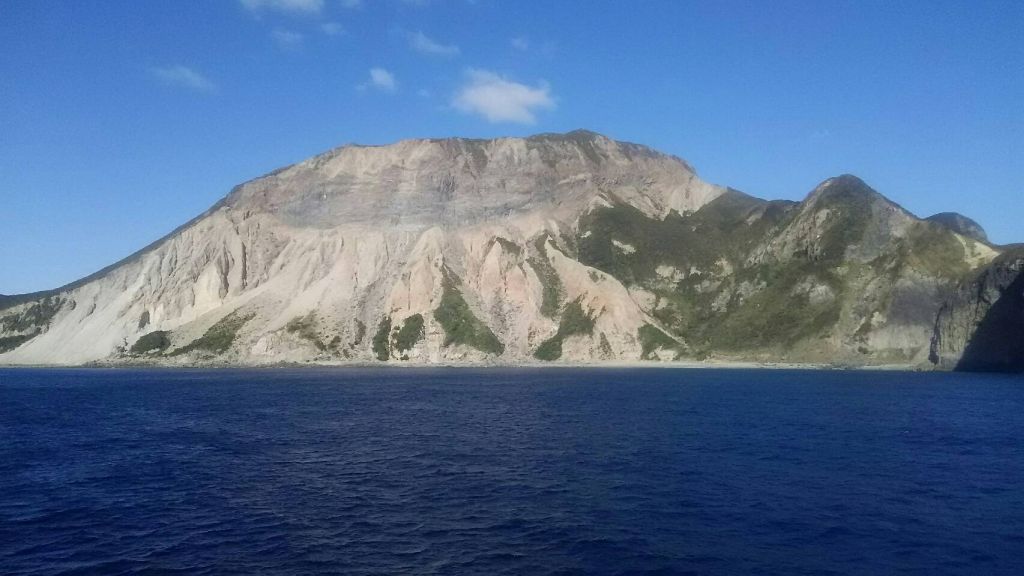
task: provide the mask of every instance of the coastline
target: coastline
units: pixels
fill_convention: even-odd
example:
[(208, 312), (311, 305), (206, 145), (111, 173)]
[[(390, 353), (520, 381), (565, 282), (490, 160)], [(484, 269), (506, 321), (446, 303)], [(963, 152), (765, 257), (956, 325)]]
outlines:
[(81, 364), (0, 364), (0, 370), (9, 369), (122, 369), (223, 370), (319, 369), (431, 369), (435, 368), (498, 369), (675, 369), (695, 370), (714, 369), (739, 370), (785, 370), (943, 372), (949, 371), (938, 367), (909, 364), (885, 364), (855, 365), (820, 363), (776, 362), (730, 360), (681, 361), (659, 361), (629, 360), (623, 361), (559, 363), (555, 362), (473, 363), (466, 362), (424, 363), (344, 362), (319, 361), (299, 362), (283, 362), (260, 364), (207, 363), (181, 364), (142, 362), (93, 362)]

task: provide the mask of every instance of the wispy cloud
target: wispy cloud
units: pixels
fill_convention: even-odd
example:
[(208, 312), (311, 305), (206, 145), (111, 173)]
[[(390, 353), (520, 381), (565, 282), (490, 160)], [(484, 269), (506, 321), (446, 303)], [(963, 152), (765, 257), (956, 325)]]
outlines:
[(453, 107), (465, 113), (480, 115), (490, 122), (495, 123), (506, 122), (528, 124), (536, 123), (536, 111), (554, 109), (556, 105), (548, 84), (542, 81), (535, 87), (511, 81), (495, 73), (484, 70), (470, 69), (467, 73), (467, 81), (456, 94), (452, 102)]
[(329, 36), (337, 36), (344, 35), (346, 31), (342, 25), (336, 22), (325, 22), (320, 25), (320, 28), (323, 33)]
[(357, 86), (357, 90), (365, 90), (370, 87), (386, 92), (393, 92), (397, 90), (397, 81), (394, 74), (383, 68), (377, 67), (369, 69), (369, 81)]
[(822, 142), (828, 140), (831, 136), (831, 131), (826, 128), (821, 128), (823, 129), (818, 129), (812, 132), (807, 136), (807, 140), (812, 143), (817, 143)]
[(341, 0), (340, 3), (343, 7), (351, 9), (360, 8), (363, 4), (362, 0)]
[(524, 37), (511, 38), (510, 43), (513, 48), (520, 51), (525, 51), (529, 50), (530, 43), (528, 39)]
[(213, 93), (217, 91), (217, 86), (210, 80), (200, 73), (188, 67), (181, 65), (175, 65), (173, 66), (152, 68), (152, 71), (159, 80), (168, 85), (186, 88), (197, 92), (208, 93)]
[(287, 50), (292, 50), (300, 48), (302, 46), (304, 39), (304, 35), (301, 33), (289, 30), (281, 29), (276, 29), (271, 32), (271, 36), (275, 43), (281, 48)]
[(324, 0), (240, 0), (241, 4), (247, 9), (253, 12), (260, 12), (269, 10), (299, 14), (319, 14), (322, 10), (324, 6)]
[(458, 55), (460, 52), (459, 46), (452, 44), (443, 44), (432, 39), (427, 36), (421, 31), (409, 34), (409, 43), (411, 48), (423, 54), (451, 57)]

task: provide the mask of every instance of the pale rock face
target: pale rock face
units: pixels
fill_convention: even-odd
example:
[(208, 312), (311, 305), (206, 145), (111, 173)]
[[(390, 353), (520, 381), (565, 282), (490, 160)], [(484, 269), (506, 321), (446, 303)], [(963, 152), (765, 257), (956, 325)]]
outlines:
[[(783, 349), (772, 340), (759, 349), (739, 349), (746, 359), (918, 363), (957, 364), (977, 332), (1021, 335), (1021, 258), (1008, 262), (998, 246), (919, 220), (851, 175), (825, 180), (803, 203), (767, 203), (701, 181), (685, 161), (585, 131), (566, 134), (490, 140), (407, 140), (388, 146), (345, 146), (238, 186), (204, 214), (126, 260), (56, 291), (12, 300), (0, 295), (0, 364), (160, 363), (261, 365), (288, 362), (363, 362), (516, 364), (535, 361), (545, 343), (560, 342), (561, 362), (670, 360), (684, 353), (731, 351), (780, 324), (772, 320), (758, 325), (760, 311), (811, 311), (824, 321), (806, 327), (801, 316), (781, 314), (783, 328), (812, 330)], [(683, 296), (690, 314), (721, 333), (673, 322)], [(1016, 324), (991, 327), (992, 315), (1009, 308)], [(958, 275), (989, 269), (975, 284), (957, 287)], [(728, 323), (731, 314), (754, 325), (753, 334)], [(590, 219), (607, 210), (614, 217), (591, 229)], [(569, 310), (581, 310), (586, 319), (567, 321)], [(971, 353), (976, 362), (1008, 364)], [(1023, 362), (1024, 350), (1013, 349), (1013, 362)]]
[(636, 253), (636, 248), (630, 244), (618, 241), (613, 239), (612, 244), (620, 251), (624, 254), (628, 255)]
[[(372, 361), (372, 339), (382, 318), (390, 317), (395, 328), (417, 313), (424, 318), (424, 338), (405, 354), (411, 362), (519, 362), (530, 358), (539, 343), (556, 331), (558, 322), (541, 314), (544, 284), (526, 260), (532, 242), (545, 232), (555, 239), (572, 232), (579, 216), (596, 205), (625, 202), (653, 217), (696, 210), (725, 191), (701, 181), (686, 163), (638, 145), (617, 142), (592, 132), (490, 140), (410, 140), (387, 146), (345, 146), (238, 186), (211, 210), (146, 250), (96, 277), (54, 294), (64, 303), (36, 337), (0, 356), (6, 364), (76, 364), (117, 358), (147, 332), (169, 331), (172, 351), (196, 339), (235, 310), (250, 318), (238, 331), (230, 350), (213, 361), (253, 364), (311, 360)], [(560, 246), (548, 241), (548, 256), (569, 301), (579, 298), (596, 317), (593, 338), (571, 337), (563, 348), (563, 360), (592, 360), (602, 333), (618, 357), (639, 358), (636, 331), (648, 318), (621, 282), (589, 268), (562, 254)], [(433, 315), (440, 303), (446, 272), (458, 276), (460, 291), (472, 312), (506, 347), (500, 357), (461, 345), (445, 345), (445, 331)], [(289, 330), (289, 321), (310, 316), (315, 340)], [(203, 361), (193, 353), (161, 360), (172, 363)], [(28, 302), (0, 312), (14, 315), (30, 308)], [(333, 339), (338, 343), (328, 351), (320, 350)]]

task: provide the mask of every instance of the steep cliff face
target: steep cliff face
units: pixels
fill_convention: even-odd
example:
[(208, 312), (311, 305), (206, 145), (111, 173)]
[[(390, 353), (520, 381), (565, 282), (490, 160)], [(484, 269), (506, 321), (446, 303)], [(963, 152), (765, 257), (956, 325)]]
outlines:
[(0, 363), (67, 364), (90, 362), (226, 363), (255, 364), (289, 361), (422, 363), (658, 360), (707, 357), (865, 364), (926, 362), (937, 311), (956, 285), (997, 256), (996, 249), (940, 225), (919, 220), (851, 175), (829, 179), (801, 202), (768, 202), (703, 182), (685, 162), (647, 148), (582, 131), (493, 140), (412, 140), (381, 147), (345, 146), (239, 186), (209, 211), (139, 253), (88, 278), (53, 292), (0, 299)]
[(1017, 246), (1010, 249), (973, 277), (960, 285), (938, 314), (931, 346), (931, 360), (942, 367), (973, 371), (1024, 371), (1024, 247)]
[[(10, 299), (0, 314), (3, 342), (1, 361), (9, 363), (77, 363), (110, 358), (155, 358), (171, 363), (210, 360), (245, 363), (309, 360), (369, 360), (380, 357), (418, 361), (513, 361), (532, 358), (532, 351), (559, 331), (558, 312), (572, 301), (594, 320), (595, 330), (564, 336), (573, 358), (640, 356), (636, 332), (644, 317), (618, 281), (597, 281), (585, 267), (562, 253), (579, 215), (611, 195), (656, 220), (673, 211), (693, 212), (724, 191), (701, 181), (685, 162), (641, 146), (617, 142), (586, 131), (521, 139), (406, 141), (383, 147), (346, 146), (241, 185), (206, 214), (141, 253), (85, 281), (37, 298)], [(395, 339), (411, 318), (418, 329), (404, 333), (401, 347)]]

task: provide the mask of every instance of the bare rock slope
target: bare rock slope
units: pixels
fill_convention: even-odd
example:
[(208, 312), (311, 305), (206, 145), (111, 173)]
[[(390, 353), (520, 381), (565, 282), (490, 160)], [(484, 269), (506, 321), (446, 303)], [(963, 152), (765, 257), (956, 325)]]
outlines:
[(995, 260), (1001, 250), (942, 225), (920, 220), (849, 175), (825, 181), (803, 203), (765, 201), (701, 181), (686, 162), (647, 148), (579, 131), (526, 138), (411, 140), (381, 147), (345, 146), (238, 186), (207, 212), (133, 256), (69, 286), (46, 293), (0, 297), (0, 364), (58, 364), (144, 362), (167, 364), (263, 364), (285, 362), (517, 363), (547, 361), (581, 362), (715, 358), (854, 363), (927, 363), (937, 312), (959, 284)]

